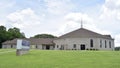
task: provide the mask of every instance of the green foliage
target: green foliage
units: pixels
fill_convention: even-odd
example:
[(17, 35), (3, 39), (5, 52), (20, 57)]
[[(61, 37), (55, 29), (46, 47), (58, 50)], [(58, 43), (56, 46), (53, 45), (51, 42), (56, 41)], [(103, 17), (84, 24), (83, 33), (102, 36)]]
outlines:
[(38, 34), (33, 37), (35, 38), (55, 38), (57, 37), (50, 34)]
[(2, 43), (3, 42), (6, 40), (6, 27), (2, 26), (0, 26), (0, 49), (2, 46), (1, 47)]
[(8, 34), (10, 35), (10, 39), (19, 38), (25, 38), (25, 36), (21, 35), (23, 34), (19, 32), (21, 31), (17, 28), (16, 27), (8, 29)]
[[(69, 51), (64, 50), (60, 51), (59, 49), (58, 51), (52, 50), (31, 50), (30, 53), (27, 54), (22, 56), (16, 56), (15, 52), (7, 53), (1, 54), (0, 52), (0, 59), (1, 63), (0, 64), (0, 68), (120, 68), (120, 53), (117, 51), (80, 51), (74, 50), (76, 51), (69, 50), (71, 51), (67, 50)], [(3, 51), (2, 49), (1, 51)]]
[(0, 26), (0, 31), (6, 31), (6, 27), (2, 26)]
[(120, 51), (120, 47), (115, 47), (116, 52), (117, 51)]
[(0, 49), (1, 47), (3, 42), (7, 40), (10, 40), (16, 38), (25, 38), (25, 37), (21, 32), (20, 34), (20, 30), (19, 29), (15, 27), (13, 28), (9, 28), (7, 32), (6, 27), (2, 26), (0, 26)]

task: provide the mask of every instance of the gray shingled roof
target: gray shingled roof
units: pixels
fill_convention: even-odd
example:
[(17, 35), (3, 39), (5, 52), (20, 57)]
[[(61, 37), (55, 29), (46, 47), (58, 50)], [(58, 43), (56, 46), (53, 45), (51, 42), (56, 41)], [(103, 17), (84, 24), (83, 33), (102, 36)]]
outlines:
[(82, 28), (76, 30), (71, 32), (70, 32), (59, 37), (58, 39), (61, 38), (101, 38), (112, 39), (110, 35), (103, 35), (89, 30)]
[(6, 44), (12, 45), (16, 45), (17, 39), (12, 39), (14, 40), (9, 40), (2, 43), (4, 45), (8, 45)]
[[(55, 44), (53, 42), (53, 38), (32, 38), (28, 39), (24, 39), (30, 41), (30, 44), (33, 45), (38, 45), (44, 44), (48, 45), (46, 44), (50, 45)], [(6, 44), (12, 45), (16, 45), (17, 43), (17, 39), (12, 39), (14, 40), (9, 40), (2, 43), (4, 45), (8, 45)]]
[(47, 46), (47, 44), (51, 45), (55, 43), (53, 43), (53, 38), (30, 38), (29, 40), (31, 45), (37, 45), (46, 44)]

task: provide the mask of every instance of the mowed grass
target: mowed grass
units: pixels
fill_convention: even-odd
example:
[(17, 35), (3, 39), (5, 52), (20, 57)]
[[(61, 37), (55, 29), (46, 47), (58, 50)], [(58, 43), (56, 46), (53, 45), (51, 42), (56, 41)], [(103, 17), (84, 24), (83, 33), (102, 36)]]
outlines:
[(13, 50), (16, 50), (14, 49), (0, 49), (0, 52), (5, 52)]
[[(20, 56), (16, 56), (16, 53), (14, 52), (4, 53), (0, 54), (0, 68), (120, 68), (120, 52), (118, 51), (71, 51), (73, 50), (69, 51), (63, 50), (62, 51), (58, 50), (30, 50), (30, 52), (28, 54)], [(3, 49), (2, 49), (3, 51), (5, 50)]]

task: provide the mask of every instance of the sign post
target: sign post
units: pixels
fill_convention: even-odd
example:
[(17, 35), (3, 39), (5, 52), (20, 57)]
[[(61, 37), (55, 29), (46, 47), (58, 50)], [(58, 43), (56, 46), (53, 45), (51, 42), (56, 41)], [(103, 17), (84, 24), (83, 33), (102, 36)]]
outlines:
[(26, 40), (18, 39), (17, 42), (17, 46), (16, 55), (18, 56), (28, 53), (30, 48), (30, 42)]

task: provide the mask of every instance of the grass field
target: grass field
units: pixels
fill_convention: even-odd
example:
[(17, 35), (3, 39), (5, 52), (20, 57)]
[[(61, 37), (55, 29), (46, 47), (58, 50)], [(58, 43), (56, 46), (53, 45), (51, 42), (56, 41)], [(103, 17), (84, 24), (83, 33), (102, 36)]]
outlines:
[[(8, 52), (7, 54), (3, 48), (1, 51), (0, 49), (0, 68), (120, 68), (120, 52), (118, 51), (71, 51), (73, 50), (69, 51), (65, 51), (63, 50), (64, 51), (46, 50), (30, 50), (29, 54), (28, 54), (21, 56), (16, 56), (15, 51), (13, 52)], [(4, 54), (1, 52), (5, 52)], [(9, 51), (10, 49), (8, 50), (6, 51)]]

